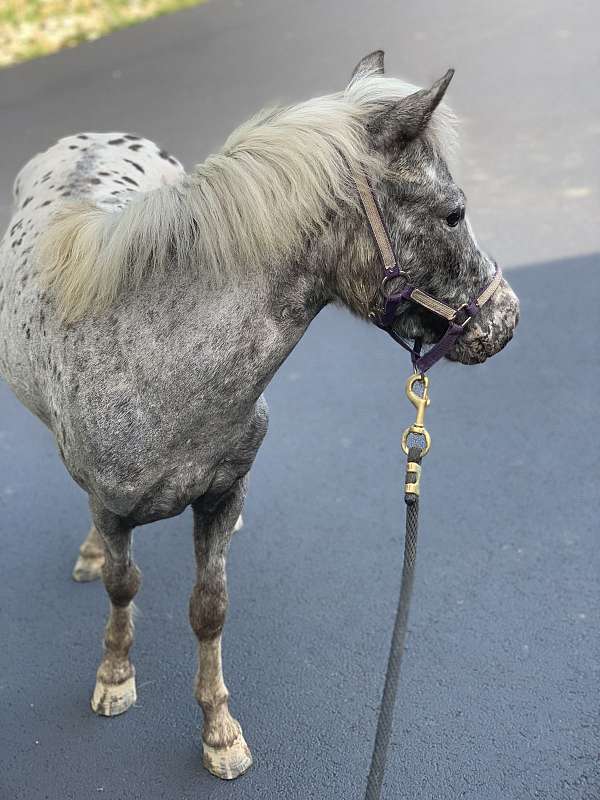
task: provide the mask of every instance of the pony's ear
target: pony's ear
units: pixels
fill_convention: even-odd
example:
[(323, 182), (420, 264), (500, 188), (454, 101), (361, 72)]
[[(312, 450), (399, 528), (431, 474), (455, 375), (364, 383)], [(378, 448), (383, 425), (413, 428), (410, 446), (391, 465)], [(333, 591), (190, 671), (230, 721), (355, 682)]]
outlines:
[(423, 89), (405, 97), (383, 110), (376, 113), (368, 124), (368, 129), (376, 147), (382, 150), (388, 149), (396, 143), (409, 141), (419, 135), (426, 127), (433, 113), (441, 101), (454, 74), (454, 69), (450, 69), (428, 89)]
[(378, 50), (363, 57), (356, 66), (352, 74), (350, 83), (360, 79), (369, 75), (384, 75), (384, 51)]

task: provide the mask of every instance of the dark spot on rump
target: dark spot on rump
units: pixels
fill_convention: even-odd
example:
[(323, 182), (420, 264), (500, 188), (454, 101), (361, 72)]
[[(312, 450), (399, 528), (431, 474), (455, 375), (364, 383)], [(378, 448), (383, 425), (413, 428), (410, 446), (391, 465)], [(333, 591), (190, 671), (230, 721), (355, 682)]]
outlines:
[(162, 149), (163, 150), (159, 150), (158, 155), (162, 158), (166, 160), (168, 160), (170, 156), (168, 152), (166, 150)]
[(110, 173), (105, 171), (100, 171), (98, 174), (101, 176), (106, 177), (110, 176)]
[(90, 138), (86, 135), (84, 134), (80, 134), (76, 137), (80, 139), (85, 140), (89, 139)]
[(123, 180), (134, 186), (139, 187), (139, 184), (133, 179), (127, 176), (122, 176)]
[(116, 191), (112, 191), (110, 194), (114, 196), (119, 195), (121, 194), (121, 190), (114, 190)]
[(116, 139), (109, 140), (108, 144), (111, 145), (118, 145), (126, 143), (124, 138), (118, 138)]
[(101, 180), (98, 178), (91, 178), (90, 181), (91, 184), (95, 184), (96, 185), (101, 183)]
[(126, 162), (130, 164), (136, 169), (143, 174), (145, 174), (145, 171), (142, 166), (135, 162), (129, 159), (124, 159), (125, 161)]
[(131, 144), (133, 145), (129, 145), (129, 149), (133, 151), (137, 151), (141, 149), (144, 146), (141, 144)]
[(141, 137), (137, 135), (130, 134), (126, 134), (125, 137), (126, 139), (134, 141), (137, 140), (139, 140)]
[(66, 197), (71, 196), (71, 192), (70, 191), (66, 191), (61, 194), (62, 197)]
[(74, 150), (75, 150), (79, 149), (77, 145), (69, 145), (69, 149)]
[(52, 203), (52, 200), (48, 199), (50, 200), (47, 200), (42, 203), (41, 203), (40, 207), (44, 207), (47, 206)]
[(167, 160), (172, 164), (178, 166), (179, 164), (178, 160), (173, 157), (174, 156), (169, 156)]
[(24, 220), (20, 219), (15, 222), (11, 228), (9, 234), (11, 238), (17, 230), (23, 225), (23, 221)]
[(32, 196), (28, 196), (24, 201), (21, 207), (21, 208), (25, 208), (33, 199), (33, 197)]

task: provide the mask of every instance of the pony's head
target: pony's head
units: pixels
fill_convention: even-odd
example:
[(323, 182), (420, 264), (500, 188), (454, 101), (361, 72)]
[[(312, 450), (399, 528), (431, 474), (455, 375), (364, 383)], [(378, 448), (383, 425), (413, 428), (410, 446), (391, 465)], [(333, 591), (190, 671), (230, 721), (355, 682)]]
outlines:
[[(410, 91), (402, 97), (394, 96), (394, 81), (384, 77), (383, 53), (378, 51), (363, 58), (355, 69), (346, 93), (358, 106), (370, 103), (371, 111), (364, 117), (368, 149), (381, 158), (381, 170), (374, 183), (374, 188), (400, 269), (408, 276), (410, 283), (455, 308), (477, 296), (496, 271), (494, 263), (477, 243), (469, 220), (466, 196), (452, 178), (446, 159), (451, 152), (454, 138), (454, 118), (442, 100), (453, 74), (451, 69), (428, 89)], [(519, 315), (518, 299), (505, 279), (446, 357), (467, 364), (480, 363), (503, 348), (512, 337)], [(366, 298), (376, 296), (383, 272), (374, 248), (369, 248), (370, 228), (363, 214), (363, 223), (357, 226), (355, 251), (364, 253), (362, 277), (350, 267), (346, 293)], [(421, 337), (426, 344), (436, 342), (444, 333), (446, 323), (427, 310), (408, 302), (399, 310), (393, 324), (396, 334), (406, 338)], [(398, 291), (407, 279), (401, 277), (386, 284), (385, 292)], [(361, 282), (365, 282), (358, 292), (352, 290), (352, 281)], [(362, 316), (366, 309), (354, 305)]]

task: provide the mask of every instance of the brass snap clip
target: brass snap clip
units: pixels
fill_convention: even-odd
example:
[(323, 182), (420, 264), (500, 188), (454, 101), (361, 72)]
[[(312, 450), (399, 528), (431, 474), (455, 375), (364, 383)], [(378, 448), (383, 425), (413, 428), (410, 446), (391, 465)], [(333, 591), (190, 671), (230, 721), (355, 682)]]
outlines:
[[(430, 402), (428, 391), (429, 383), (429, 378), (421, 373), (415, 373), (408, 378), (405, 389), (407, 397), (417, 410), (416, 421), (403, 432), (401, 445), (404, 453), (408, 455), (409, 450), (408, 439), (410, 435), (423, 437), (425, 441), (425, 445), (420, 456), (423, 457), (429, 452), (431, 443), (431, 438), (424, 425), (425, 411)], [(422, 395), (417, 394), (413, 387), (417, 383), (421, 383), (423, 388)]]

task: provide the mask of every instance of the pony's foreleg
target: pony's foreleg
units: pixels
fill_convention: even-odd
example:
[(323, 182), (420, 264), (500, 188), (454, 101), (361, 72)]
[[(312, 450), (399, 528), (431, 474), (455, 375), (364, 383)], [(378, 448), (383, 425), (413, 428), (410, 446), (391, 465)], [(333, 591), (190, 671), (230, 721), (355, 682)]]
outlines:
[(94, 525), (92, 525), (86, 538), (78, 550), (80, 554), (75, 564), (72, 575), (73, 579), (78, 582), (86, 582), (95, 580), (101, 577), (103, 564), (105, 559), (103, 541)]
[(99, 715), (112, 716), (125, 712), (136, 700), (135, 671), (129, 659), (129, 651), (133, 641), (132, 601), (141, 584), (141, 573), (132, 560), (131, 546), (132, 530), (115, 515), (103, 508), (97, 508), (92, 504), (94, 524), (104, 544), (105, 560), (102, 570), (103, 581), (111, 602), (110, 612), (105, 631), (103, 658), (97, 672), (96, 684), (91, 702), (92, 708)]
[(229, 693), (223, 679), (221, 656), (221, 636), (226, 614), (228, 601), (225, 566), (229, 543), (243, 504), (244, 485), (241, 480), (216, 508), (207, 509), (201, 500), (193, 505), (194, 517), (194, 539), (197, 567), (197, 580), (190, 599), (190, 622), (198, 640), (198, 669), (195, 688), (195, 696), (203, 711), (204, 723), (202, 738), (204, 766), (215, 776), (225, 779), (233, 779), (244, 773), (252, 765), (252, 758), (238, 722), (231, 715), (228, 708)]

